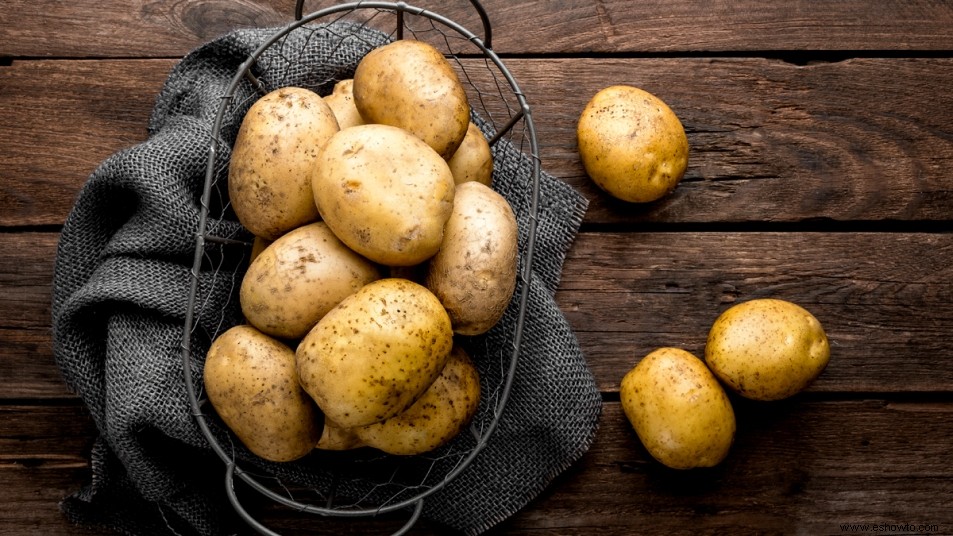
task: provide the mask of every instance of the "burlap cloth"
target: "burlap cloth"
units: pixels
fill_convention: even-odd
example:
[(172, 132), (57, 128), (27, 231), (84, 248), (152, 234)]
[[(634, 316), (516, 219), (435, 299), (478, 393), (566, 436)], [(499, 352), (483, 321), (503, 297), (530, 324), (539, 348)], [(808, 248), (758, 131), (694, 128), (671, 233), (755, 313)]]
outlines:
[[(61, 507), (70, 520), (133, 535), (199, 534), (208, 535), (249, 532), (225, 499), (224, 464), (215, 456), (195, 422), (184, 388), (181, 344), (199, 212), (213, 120), (226, 86), (241, 64), (275, 29), (235, 31), (196, 49), (175, 66), (157, 99), (145, 142), (112, 155), (96, 169), (82, 189), (64, 226), (55, 264), (52, 318), (54, 355), (68, 386), (85, 401), (100, 433), (91, 453), (92, 479), (88, 486), (63, 500)], [(565, 257), (586, 209), (585, 199), (566, 185), (543, 172), (535, 259), (520, 357), (510, 400), (489, 443), (469, 467), (425, 502), (424, 517), (464, 533), (477, 535), (517, 512), (584, 453), (594, 439), (601, 398), (574, 335), (553, 298)], [(361, 56), (387, 38), (363, 27), (335, 27), (335, 40), (321, 33), (292, 34), (258, 63), (269, 65), (262, 82), (302, 85), (327, 94), (330, 80), (349, 77)], [(203, 310), (221, 313), (202, 316), (190, 342), (196, 357), (192, 372), (200, 383), (202, 359), (211, 335), (241, 320), (234, 291), (244, 264), (228, 261), (224, 252), (216, 265), (199, 276)], [(495, 147), (494, 187), (510, 200), (520, 217), (522, 245), (526, 245), (531, 161), (505, 139)], [(484, 357), (508, 351), (515, 318), (515, 303), (495, 329), (466, 343), (475, 355), (488, 386), (500, 379), (500, 364)], [(238, 444), (235, 454), (263, 472), (274, 472), (294, 482), (320, 486), (328, 481), (322, 458), (279, 467), (256, 463)], [(210, 235), (242, 237), (244, 231), (225, 209), (223, 217), (209, 220)], [(242, 117), (238, 109), (221, 127), (226, 154)], [(419, 470), (433, 472), (446, 469), (429, 460)], [(350, 484), (356, 493), (370, 493), (359, 480)], [(342, 42), (339, 35), (350, 33), (356, 37)]]

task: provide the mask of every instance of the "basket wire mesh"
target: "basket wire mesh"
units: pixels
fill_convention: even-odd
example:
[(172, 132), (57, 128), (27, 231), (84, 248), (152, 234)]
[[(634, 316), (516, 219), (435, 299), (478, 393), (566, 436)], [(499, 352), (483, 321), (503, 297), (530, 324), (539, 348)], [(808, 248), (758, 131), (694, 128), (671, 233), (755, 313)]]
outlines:
[[(513, 76), (490, 46), (491, 32), (489, 18), (477, 0), (471, 0), (483, 26), (483, 39), (440, 14), (400, 2), (357, 2), (338, 5), (303, 15), (303, 0), (298, 1), (293, 22), (279, 29), (246, 58), (224, 91), (211, 135), (192, 272), (183, 338), (183, 366), (186, 391), (195, 421), (211, 447), (225, 465), (225, 491), (231, 505), (246, 523), (261, 534), (277, 534), (257, 520), (243, 505), (234, 486), (237, 479), (268, 500), (299, 512), (346, 518), (365, 518), (409, 509), (411, 518), (394, 534), (404, 534), (420, 519), (425, 500), (461, 473), (484, 448), (496, 428), (510, 394), (520, 350), (532, 272), (539, 200), (539, 161), (536, 135), (529, 107)], [(369, 453), (347, 453), (346, 463), (342, 453), (329, 453), (343, 470), (335, 470), (329, 479), (300, 482), (300, 473), (282, 464), (263, 463), (250, 457), (217, 420), (202, 393), (200, 377), (205, 356), (196, 340), (208, 341), (234, 324), (234, 316), (205, 308), (198, 274), (211, 271), (233, 279), (224, 283), (239, 288), (242, 269), (224, 269), (248, 263), (251, 242), (248, 236), (220, 236), (216, 221), (230, 217), (227, 190), (227, 154), (239, 126), (226, 118), (240, 117), (257, 97), (286, 83), (268, 75), (283, 63), (310, 71), (297, 77), (321, 95), (328, 93), (342, 73), (327, 74), (318, 64), (312, 70), (289, 44), (292, 35), (299, 42), (319, 35), (333, 42), (359, 39), (367, 51), (390, 40), (411, 38), (429, 42), (445, 54), (466, 88), (472, 111), (471, 118), (488, 138), (494, 157), (494, 177), (501, 166), (502, 146), (508, 145), (519, 158), (515, 165), (529, 167), (530, 182), (510, 203), (521, 225), (518, 280), (511, 308), (516, 310), (507, 351), (480, 356), (481, 404), (468, 430), (446, 446), (428, 454), (406, 457)], [(217, 315), (216, 333), (199, 333), (199, 318), (208, 326), (208, 315)], [(296, 468), (323, 460), (308, 460), (291, 464)], [(356, 27), (373, 30), (370, 34), (352, 31)], [(479, 347), (479, 336), (470, 342)]]

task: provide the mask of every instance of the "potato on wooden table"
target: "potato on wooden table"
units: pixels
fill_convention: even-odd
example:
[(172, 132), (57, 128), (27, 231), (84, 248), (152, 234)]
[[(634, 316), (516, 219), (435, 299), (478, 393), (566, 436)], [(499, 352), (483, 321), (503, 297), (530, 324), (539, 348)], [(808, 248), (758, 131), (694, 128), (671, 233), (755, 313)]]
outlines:
[(377, 48), (368, 53), (359, 63), (353, 76), (353, 93), (355, 105), (366, 122), (384, 124), (403, 128), (428, 144), (444, 159), (450, 159), (465, 137), (470, 120), (470, 109), (466, 93), (450, 63), (434, 46), (421, 41), (402, 39)]
[(585, 170), (594, 183), (612, 196), (624, 201), (643, 203), (657, 200), (674, 190), (686, 172), (689, 152), (689, 143), (681, 122), (669, 106), (659, 98), (642, 89), (624, 85), (615, 85), (603, 89), (596, 93), (583, 109), (577, 124), (578, 151)]
[(762, 298), (736, 304), (724, 311), (714, 322), (709, 332), (705, 350), (705, 360), (716, 376), (733, 390), (747, 398), (764, 401), (777, 400), (789, 397), (808, 387), (826, 367), (830, 359), (830, 346), (825, 332), (817, 318), (801, 306), (785, 300)]
[(448, 164), (428, 145), (401, 128), (377, 124), (367, 124), (343, 129), (332, 136), (318, 160), (312, 178), (314, 200), (323, 219), (340, 240), (362, 255), (378, 263), (390, 266), (411, 266), (421, 263), (435, 254), (443, 241), (444, 226), (452, 210), (455, 184)]
[(675, 469), (685, 469), (714, 466), (725, 459), (733, 442), (736, 429), (735, 415), (727, 394), (702, 361), (687, 351), (677, 348), (660, 348), (648, 354), (622, 378), (620, 389), (620, 398), (624, 413), (649, 453), (662, 464)]

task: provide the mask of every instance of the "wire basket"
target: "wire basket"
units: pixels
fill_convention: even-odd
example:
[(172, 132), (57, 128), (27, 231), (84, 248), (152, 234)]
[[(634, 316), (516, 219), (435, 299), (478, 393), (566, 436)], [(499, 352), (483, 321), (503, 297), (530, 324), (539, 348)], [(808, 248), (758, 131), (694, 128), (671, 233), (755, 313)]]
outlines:
[[(239, 480), (268, 500), (298, 512), (344, 518), (366, 518), (393, 512), (410, 511), (410, 518), (396, 534), (406, 533), (420, 519), (425, 500), (459, 475), (479, 455), (497, 427), (511, 390), (519, 355), (530, 284), (539, 200), (539, 167), (538, 146), (529, 106), (510, 72), (491, 48), (491, 27), (486, 13), (477, 0), (471, 0), (484, 28), (482, 38), (442, 15), (400, 2), (359, 2), (342, 4), (304, 15), (301, 0), (297, 2), (294, 21), (276, 31), (246, 58), (223, 91), (211, 136), (183, 338), (183, 364), (186, 390), (195, 420), (211, 447), (225, 465), (225, 492), (236, 513), (260, 534), (276, 534), (257, 520), (242, 504), (234, 485)], [(481, 403), (472, 425), (449, 444), (425, 455), (401, 457), (374, 452), (318, 453), (296, 462), (277, 464), (254, 459), (224, 427), (202, 394), (200, 377), (205, 356), (199, 340), (208, 341), (241, 319), (238, 312), (204, 307), (207, 300), (198, 276), (212, 272), (234, 288), (239, 288), (242, 269), (248, 263), (251, 243), (249, 235), (222, 235), (219, 221), (231, 219), (227, 190), (227, 155), (245, 111), (262, 94), (285, 85), (299, 85), (327, 95), (339, 79), (350, 78), (358, 60), (371, 49), (396, 39), (418, 39), (436, 46), (450, 61), (466, 89), (471, 108), (471, 120), (479, 126), (490, 143), (494, 159), (494, 189), (501, 169), (522, 168), (530, 181), (504, 192), (519, 221), (519, 268), (515, 293), (506, 315), (505, 333), (495, 335), (508, 341), (505, 348), (490, 347), (480, 335), (466, 341), (481, 374)], [(328, 56), (341, 57), (343, 49), (358, 51), (329, 67), (323, 59)], [(199, 324), (219, 326), (213, 333), (200, 332)]]

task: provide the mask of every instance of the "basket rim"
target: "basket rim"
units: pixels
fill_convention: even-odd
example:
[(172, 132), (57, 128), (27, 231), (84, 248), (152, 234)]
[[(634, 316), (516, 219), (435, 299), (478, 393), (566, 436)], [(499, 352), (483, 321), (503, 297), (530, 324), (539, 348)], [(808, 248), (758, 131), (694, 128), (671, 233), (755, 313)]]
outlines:
[[(489, 442), (502, 416), (512, 388), (520, 353), (531, 281), (538, 221), (540, 189), (540, 164), (538, 142), (529, 104), (514, 78), (497, 54), (477, 36), (459, 24), (437, 13), (402, 2), (362, 1), (336, 5), (313, 12), (281, 27), (251, 53), (238, 68), (220, 101), (211, 134), (198, 224), (195, 236), (195, 253), (191, 270), (182, 344), (182, 355), (185, 386), (192, 415), (209, 445), (226, 466), (226, 490), (229, 499), (238, 514), (255, 529), (264, 534), (275, 534), (262, 525), (245, 511), (234, 492), (234, 478), (237, 477), (266, 498), (299, 511), (327, 516), (344, 517), (367, 517), (413, 508), (411, 519), (397, 535), (410, 528), (421, 514), (424, 499), (437, 492), (467, 468)], [(241, 469), (234, 457), (214, 437), (202, 410), (191, 369), (192, 358), (191, 334), (195, 325), (195, 307), (202, 262), (207, 242), (223, 241), (207, 234), (209, 207), (220, 141), (219, 136), (227, 109), (235, 96), (235, 91), (260, 56), (269, 48), (292, 31), (326, 16), (360, 9), (373, 9), (406, 13), (427, 18), (457, 32), (481, 50), (485, 57), (492, 61), (509, 85), (520, 106), (516, 116), (503, 129), (507, 129), (520, 119), (524, 120), (525, 136), (529, 138), (531, 166), (530, 211), (521, 271), (517, 275), (520, 282), (516, 323), (512, 334), (510, 360), (493, 414), (493, 418), (480, 435), (476, 444), (464, 458), (438, 482), (408, 498), (374, 508), (328, 507), (298, 502), (275, 492), (258, 481), (255, 477)]]

